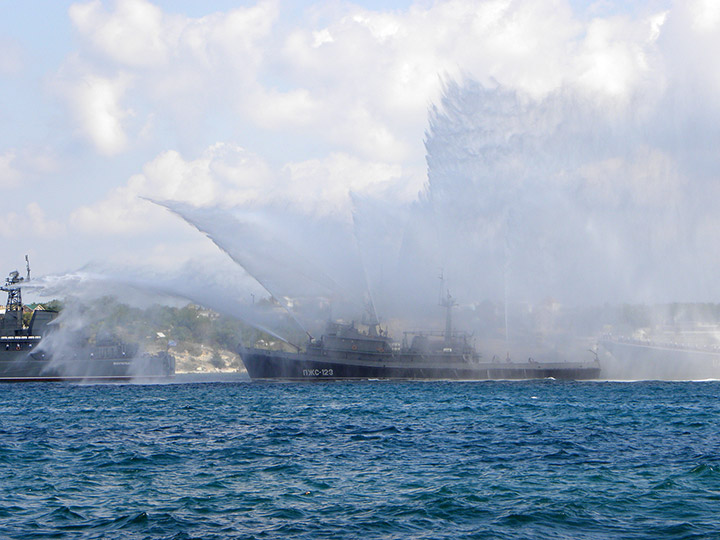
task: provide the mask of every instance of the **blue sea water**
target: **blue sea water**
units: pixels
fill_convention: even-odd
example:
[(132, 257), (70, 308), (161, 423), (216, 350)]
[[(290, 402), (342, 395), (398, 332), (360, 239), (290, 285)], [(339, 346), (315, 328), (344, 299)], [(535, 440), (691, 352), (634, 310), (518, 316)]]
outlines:
[(377, 538), (605, 539), (720, 538), (720, 382), (673, 383), (572, 383), (556, 381), (452, 383), (404, 383), (396, 382), (268, 384), (242, 382), (147, 385), (0, 384), (0, 538), (164, 539)]

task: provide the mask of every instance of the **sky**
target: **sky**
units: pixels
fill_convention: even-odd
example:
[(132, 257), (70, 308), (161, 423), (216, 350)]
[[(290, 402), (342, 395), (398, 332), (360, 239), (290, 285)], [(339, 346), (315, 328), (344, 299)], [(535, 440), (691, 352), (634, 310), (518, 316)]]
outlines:
[[(497, 220), (506, 230), (490, 251), (505, 250), (503, 257), (483, 260), (507, 268), (513, 251), (533, 241), (525, 234), (513, 240), (506, 231), (550, 226), (552, 215), (579, 212), (578, 199), (595, 213), (593, 221), (567, 221), (565, 228), (583, 228), (615, 242), (615, 253), (636, 252), (636, 244), (622, 244), (623, 238), (659, 215), (664, 226), (656, 235), (676, 234), (686, 226), (693, 252), (680, 254), (670, 243), (635, 264), (623, 284), (592, 279), (593, 300), (648, 300), (652, 293), (632, 295), (646, 266), (669, 263), (673, 270), (652, 277), (652, 292), (676, 280), (685, 267), (672, 259), (685, 257), (687, 266), (704, 265), (702, 275), (662, 296), (662, 300), (720, 300), (720, 287), (712, 285), (717, 222), (711, 202), (718, 191), (718, 118), (720, 114), (720, 60), (710, 52), (720, 49), (720, 4), (710, 0), (581, 1), (528, 0), (356, 2), (264, 1), (151, 2), (144, 0), (93, 1), (87, 2), (0, 2), (0, 182), (6, 199), (0, 223), (7, 272), (23, 266), (26, 252), (37, 275), (61, 275), (94, 264), (124, 268), (151, 268), (159, 276), (173, 268), (220, 264), (239, 246), (227, 246), (233, 231), (223, 230), (223, 246), (206, 238), (219, 232), (186, 219), (199, 208), (211, 212), (275, 208), (286, 214), (346, 225), (358, 219), (358, 200), (407, 209), (430, 199), (451, 204), (440, 196), (452, 150), (478, 147), (481, 125), (492, 124), (492, 148), (504, 148), (513, 130), (497, 127), (512, 124), (523, 134), (523, 147), (503, 154), (517, 161), (545, 159), (547, 176), (516, 186), (514, 193), (561, 194), (564, 198), (526, 222), (509, 209)], [(460, 206), (476, 200), (487, 216), (495, 202), (509, 200), (488, 182), (454, 196)], [(535, 296), (560, 296), (568, 276), (547, 266), (551, 279), (539, 280)], [(544, 235), (550, 254), (561, 245), (586, 245), (584, 238)], [(509, 165), (490, 164), (495, 154), (482, 154), (473, 168), (507, 173)], [(474, 293), (491, 296), (501, 286), (498, 280)], [(607, 268), (616, 275), (625, 266), (618, 254)], [(587, 253), (603, 262), (612, 256), (599, 248)], [(532, 146), (528, 140), (547, 136), (553, 144)], [(667, 205), (678, 209), (679, 222), (666, 215)], [(578, 285), (565, 300), (588, 294)], [(563, 178), (567, 182), (556, 192), (546, 186)], [(702, 246), (713, 252), (707, 260), (700, 256)], [(567, 154), (583, 156), (567, 166)], [(189, 208), (184, 216), (167, 208)], [(498, 113), (505, 102), (513, 112)], [(565, 128), (539, 129), (548, 123)]]

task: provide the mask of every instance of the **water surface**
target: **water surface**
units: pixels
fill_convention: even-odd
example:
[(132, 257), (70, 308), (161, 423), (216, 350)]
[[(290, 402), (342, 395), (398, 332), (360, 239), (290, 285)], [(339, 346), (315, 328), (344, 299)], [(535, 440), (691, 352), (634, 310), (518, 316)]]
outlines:
[(720, 383), (571, 383), (558, 381), (447, 383), (354, 382), (271, 384), (242, 382), (141, 385), (0, 384), (0, 538), (206, 538), (504, 538), (511, 539), (720, 538), (720, 441), (718, 396)]

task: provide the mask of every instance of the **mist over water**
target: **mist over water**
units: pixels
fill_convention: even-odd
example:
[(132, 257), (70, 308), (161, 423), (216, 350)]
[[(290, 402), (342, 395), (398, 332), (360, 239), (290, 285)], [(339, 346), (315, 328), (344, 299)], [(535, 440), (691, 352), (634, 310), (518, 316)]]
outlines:
[(461, 84), (449, 84), (440, 107), (433, 110), (427, 140), (428, 196), (442, 239), (444, 265), (471, 297), (499, 299), (505, 286), (512, 300), (536, 302), (549, 297), (568, 305), (584, 305), (611, 302), (657, 302), (703, 300), (717, 296), (718, 284), (707, 274), (707, 266), (718, 258), (698, 242), (704, 232), (697, 223), (715, 219), (715, 215), (698, 216), (697, 193), (686, 187), (701, 181), (686, 165), (693, 162), (691, 148), (666, 148), (658, 125), (668, 110), (662, 107), (640, 114), (632, 103), (616, 111), (604, 103), (590, 102), (569, 90), (536, 100), (501, 87), (488, 88), (471, 81)]
[[(498, 85), (487, 87), (473, 81), (448, 84), (441, 104), (432, 110), (426, 143), (428, 166), (427, 207), (435, 220), (443, 267), (454, 285), (457, 295), (503, 305), (508, 317), (505, 332), (508, 347), (537, 356), (580, 356), (593, 347), (590, 337), (610, 328), (630, 328), (602, 306), (628, 304), (656, 305), (677, 302), (710, 302), (718, 299), (718, 282), (711, 269), (717, 266), (717, 214), (705, 201), (706, 194), (717, 190), (718, 159), (708, 160), (707, 139), (694, 146), (678, 139), (694, 140), (691, 123), (670, 120), (690, 113), (670, 98), (642, 92), (627, 104), (592, 100), (570, 87), (536, 100)], [(621, 378), (696, 378), (720, 376), (718, 361), (672, 352), (676, 342), (692, 337), (699, 345), (718, 346), (717, 317), (701, 318), (700, 313), (671, 315), (662, 306), (645, 309), (643, 327), (663, 330), (663, 337), (642, 335), (643, 342), (659, 338), (671, 348), (631, 366), (605, 356), (605, 376)], [(704, 134), (717, 141), (717, 132)]]
[(414, 202), (404, 203), (363, 193), (350, 193), (350, 210), (336, 209), (318, 214), (288, 205), (250, 204), (240, 207), (201, 207), (174, 201), (155, 201), (191, 224), (227, 255), (223, 264), (206, 266), (195, 260), (173, 275), (104, 272), (141, 290), (182, 298), (206, 306), (287, 338), (289, 324), (296, 335), (319, 335), (328, 319), (382, 321), (397, 338), (402, 329), (442, 327), (443, 313), (437, 300), (449, 290), (459, 305), (454, 316), (458, 328), (474, 333), (485, 356), (586, 359), (599, 334), (612, 322), (607, 305), (716, 301), (718, 297), (716, 242), (720, 223), (710, 200), (718, 193), (718, 156), (709, 150), (718, 133), (704, 120), (696, 132), (695, 115), (670, 84), (664, 94), (649, 83), (625, 99), (593, 96), (569, 86), (537, 98), (506, 87), (469, 80), (447, 82), (440, 102), (431, 108), (426, 136), (427, 184)]
[[(247, 284), (237, 280), (237, 272), (233, 275), (233, 264), (224, 275), (208, 270), (208, 264), (190, 263), (171, 274), (167, 273), (160, 275), (149, 269), (121, 268), (98, 264), (88, 265), (80, 271), (62, 275), (41, 276), (27, 283), (29, 289), (40, 299), (61, 299), (62, 311), (52, 323), (38, 347), (38, 352), (50, 354), (51, 360), (48, 369), (66, 376), (81, 378), (83, 365), (77, 361), (93, 353), (93, 346), (120, 346), (131, 362), (129, 373), (138, 375), (138, 382), (146, 382), (145, 376), (152, 371), (153, 354), (169, 350), (171, 344), (166, 336), (155, 331), (163, 328), (162, 313), (150, 308), (162, 305), (181, 307), (190, 302), (200, 305), (212, 305), (217, 312), (242, 319), (248, 309), (238, 296), (248, 290)], [(135, 319), (127, 307), (140, 309), (139, 319)], [(262, 329), (261, 321), (256, 310), (251, 319)], [(221, 264), (212, 270), (223, 269)]]
[(353, 197), (352, 220), (304, 215), (285, 208), (201, 209), (175, 203), (163, 203), (203, 232), (277, 297), (324, 295), (336, 302), (342, 299), (357, 303), (366, 290), (391, 318), (422, 296), (434, 303), (437, 295), (437, 276), (442, 269), (455, 295), (464, 302), (504, 301), (507, 293), (512, 301), (538, 302), (548, 298), (573, 305), (619, 302), (702, 300), (717, 296), (717, 286), (707, 266), (717, 259), (702, 241), (716, 218), (713, 212), (702, 214), (701, 193), (695, 186), (716, 179), (715, 168), (697, 169), (701, 158), (708, 159), (704, 144), (671, 146), (684, 126), (668, 125), (665, 117), (679, 112), (662, 100), (651, 106), (643, 102), (656, 97), (638, 95), (635, 104), (594, 101), (570, 88), (536, 99), (498, 85), (490, 87), (468, 80), (447, 83), (441, 103), (432, 108), (426, 140), (428, 172), (427, 188), (409, 208), (356, 193)]
[(449, 290), (458, 301), (457, 324), (493, 346), (493, 354), (570, 357), (585, 353), (604, 326), (593, 305), (716, 300), (718, 287), (710, 268), (718, 261), (708, 237), (717, 218), (704, 203), (699, 185), (711, 185), (717, 173), (704, 145), (674, 144), (691, 125), (667, 121), (668, 112), (683, 115), (682, 110), (652, 92), (627, 102), (592, 99), (570, 87), (537, 99), (504, 87), (468, 80), (447, 83), (441, 102), (431, 108), (426, 139), (428, 182), (414, 203), (405, 204), (353, 192), (351, 215), (331, 213), (320, 216), (285, 207), (201, 208), (171, 201), (159, 202), (201, 231), (280, 303), (303, 330), (317, 334), (329, 318), (352, 320), (377, 316), (393, 330), (442, 326), (442, 313), (437, 300)]

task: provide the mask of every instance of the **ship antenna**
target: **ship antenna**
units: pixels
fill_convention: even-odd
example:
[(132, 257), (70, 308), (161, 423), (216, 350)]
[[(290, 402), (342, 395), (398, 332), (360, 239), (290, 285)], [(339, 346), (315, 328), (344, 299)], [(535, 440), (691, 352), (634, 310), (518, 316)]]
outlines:
[(27, 276), (26, 280), (29, 281), (30, 281), (30, 269), (29, 258), (27, 254), (26, 253), (25, 258), (26, 264)]
[(439, 304), (443, 306), (444, 292), (444, 273), (443, 268), (440, 268), (440, 273), (438, 277), (441, 283), (440, 287), (439, 296)]
[(445, 299), (442, 295), (442, 291), (444, 288), (444, 278), (441, 270), (440, 278), (442, 282), (441, 295), (440, 305), (446, 308), (446, 315), (445, 336), (444, 334), (445, 343), (448, 344), (452, 341), (452, 312), (451, 314), (452, 307), (457, 305), (457, 304), (448, 289)]

